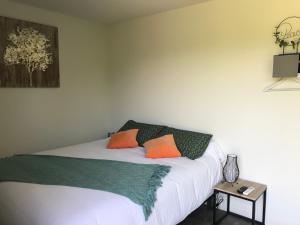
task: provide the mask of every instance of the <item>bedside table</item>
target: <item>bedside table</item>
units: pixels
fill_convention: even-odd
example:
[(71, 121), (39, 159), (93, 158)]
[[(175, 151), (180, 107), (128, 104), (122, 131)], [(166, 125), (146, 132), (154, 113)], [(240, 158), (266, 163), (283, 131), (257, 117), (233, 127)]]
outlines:
[[(267, 186), (263, 184), (257, 183), (254, 182), (241, 179), (238, 179), (236, 183), (231, 184), (226, 182), (217, 184), (214, 188), (213, 201), (214, 206), (213, 209), (213, 225), (216, 225), (220, 223), (226, 216), (230, 214), (233, 215), (237, 215), (231, 212), (230, 211), (230, 197), (232, 196), (252, 202), (252, 225), (256, 224), (260, 224), (264, 225), (265, 223), (266, 202)], [(216, 196), (218, 193), (222, 193), (227, 195), (227, 210), (226, 214), (217, 221), (216, 220)], [(256, 202), (263, 194), (263, 203), (262, 222), (256, 221), (255, 218)], [(255, 187), (255, 190), (251, 192), (248, 196), (241, 194), (240, 195), (237, 191), (241, 186), (245, 186), (250, 187), (250, 186)], [(240, 217), (244, 217), (239, 215), (238, 215)]]

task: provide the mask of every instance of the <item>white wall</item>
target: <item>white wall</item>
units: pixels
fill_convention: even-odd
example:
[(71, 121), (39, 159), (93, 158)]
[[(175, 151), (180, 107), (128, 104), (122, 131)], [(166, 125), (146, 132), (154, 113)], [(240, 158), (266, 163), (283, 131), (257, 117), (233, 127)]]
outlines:
[[(221, 144), (226, 152), (238, 153), (240, 160), (241, 177), (268, 184), (267, 225), (300, 225), (298, 217), (300, 196), (297, 192), (300, 184), (299, 177), (300, 124), (299, 120), (300, 110), (300, 92), (285, 92), (263, 93), (263, 89), (274, 81), (272, 77), (272, 56), (281, 52), (275, 45), (272, 35), (275, 26), (286, 17), (300, 14), (300, 4), (298, 0), (214, 0), (199, 5), (120, 23), (110, 27), (110, 74), (113, 129), (117, 129), (128, 119), (168, 125), (187, 129), (212, 133)], [(250, 217), (251, 206), (240, 201), (233, 201), (233, 211), (241, 211)]]
[(61, 87), (52, 89), (44, 88), (33, 89), (15, 88), (0, 88), (0, 155), (7, 155), (19, 153), (39, 151), (61, 146), (102, 138), (108, 130), (109, 122), (107, 87), (107, 38), (106, 28), (98, 24), (52, 12), (7, 1), (0, 0), (0, 15), (16, 18), (57, 26), (59, 31), (59, 43), (60, 75)]

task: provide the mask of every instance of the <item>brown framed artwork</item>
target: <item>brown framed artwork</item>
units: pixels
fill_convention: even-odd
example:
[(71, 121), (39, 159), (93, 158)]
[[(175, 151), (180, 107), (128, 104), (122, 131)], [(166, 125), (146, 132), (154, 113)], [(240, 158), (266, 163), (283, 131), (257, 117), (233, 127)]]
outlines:
[(0, 87), (15, 88), (56, 88), (60, 86), (58, 41), (58, 28), (52, 26), (16, 19), (0, 16)]

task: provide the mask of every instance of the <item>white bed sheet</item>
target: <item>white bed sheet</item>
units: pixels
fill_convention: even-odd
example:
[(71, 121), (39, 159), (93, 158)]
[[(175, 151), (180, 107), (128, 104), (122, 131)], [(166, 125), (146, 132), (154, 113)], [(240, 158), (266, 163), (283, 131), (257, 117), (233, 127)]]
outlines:
[(222, 162), (225, 158), (223, 153), (213, 139), (204, 155), (200, 158), (196, 160), (190, 160), (186, 158), (150, 159), (144, 158), (144, 149), (140, 148), (121, 150), (107, 150), (105, 147), (108, 139), (107, 139), (56, 149), (39, 153), (38, 154), (100, 159), (108, 159), (139, 163), (152, 163), (170, 165), (172, 168), (170, 172), (163, 180), (163, 185), (157, 190), (157, 199), (151, 215), (146, 222), (141, 206), (134, 203), (126, 197), (108, 192), (80, 188), (60, 186), (43, 185), (9, 182), (0, 183), (0, 224), (3, 225), (174, 225), (179, 223), (189, 214), (203, 203), (209, 196), (212, 192), (212, 187), (220, 181), (222, 176)]

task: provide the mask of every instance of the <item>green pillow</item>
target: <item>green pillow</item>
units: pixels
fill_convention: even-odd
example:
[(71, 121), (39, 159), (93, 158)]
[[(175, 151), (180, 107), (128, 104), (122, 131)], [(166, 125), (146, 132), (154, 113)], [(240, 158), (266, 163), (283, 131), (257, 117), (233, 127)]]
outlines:
[(142, 123), (136, 122), (132, 120), (129, 120), (121, 127), (119, 131), (124, 131), (132, 129), (139, 129), (137, 136), (137, 141), (139, 145), (140, 146), (142, 147), (144, 143), (151, 139), (156, 138), (158, 134), (165, 126)]
[(188, 159), (193, 159), (193, 160), (202, 156), (207, 148), (212, 137), (212, 135), (189, 131), (176, 129), (174, 128), (166, 127), (157, 135), (160, 137), (169, 134), (173, 134), (177, 147), (183, 156), (190, 158)]

